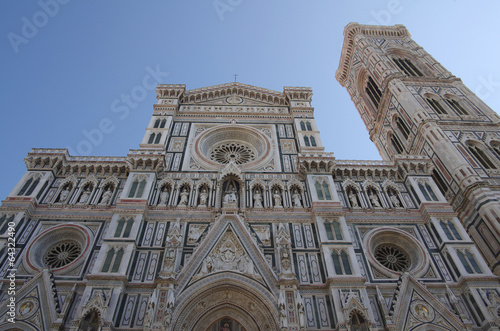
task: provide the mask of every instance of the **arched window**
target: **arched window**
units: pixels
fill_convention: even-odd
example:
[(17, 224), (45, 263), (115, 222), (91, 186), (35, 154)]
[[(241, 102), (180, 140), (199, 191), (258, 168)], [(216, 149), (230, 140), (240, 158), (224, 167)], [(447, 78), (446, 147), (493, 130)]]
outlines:
[(103, 265), (102, 272), (118, 272), (121, 262), (122, 258), (124, 254), (124, 249), (122, 248), (118, 249), (115, 253), (116, 248), (110, 248), (108, 251)]
[(310, 122), (306, 122), (306, 126), (308, 131), (312, 131), (311, 123)]
[(397, 127), (405, 139), (406, 140), (407, 140), (410, 134), (410, 130), (405, 122), (399, 117), (397, 117), (395, 122)]
[(431, 187), (428, 183), (425, 183), (426, 190), (427, 190), (433, 201), (438, 201), (438, 199), (433, 191)]
[(331, 196), (328, 184), (325, 182), (320, 183), (320, 182), (316, 181), (315, 186), (319, 200), (331, 200)]
[(492, 141), (490, 144), (491, 147), (495, 153), (497, 158), (500, 158), (500, 143), (497, 141)]
[(27, 196), (31, 195), (37, 186), (40, 181), (40, 180), (38, 177), (31, 185), (27, 192), (26, 193)]
[(22, 188), (19, 192), (18, 194), (19, 196), (24, 195), (24, 194), (28, 188), (31, 184), (33, 180), (32, 178), (29, 178), (26, 182)]
[(486, 154), (484, 150), (478, 146), (474, 144), (467, 144), (467, 147), (469, 151), (480, 164), (486, 169), (496, 169), (496, 167)]
[(394, 149), (394, 150), (396, 153), (394, 154), (402, 154), (404, 151), (403, 147), (401, 143), (395, 134), (391, 134), (390, 136), (390, 140)]
[(148, 143), (148, 144), (152, 144), (154, 141), (155, 137), (155, 133), (152, 133), (149, 138)]
[(436, 113), (442, 115), (447, 114), (446, 110), (444, 109), (438, 101), (432, 98), (426, 98), (426, 100), (427, 102)]
[(310, 138), (311, 146), (315, 147), (317, 146), (316, 141), (314, 136), (311, 136)]
[(304, 121), (301, 121), (300, 124), (301, 130), (304, 131), (306, 130), (306, 127)]
[(158, 128), (160, 125), (161, 121), (162, 120), (158, 119), (155, 121), (154, 128)]
[(445, 233), (445, 234), (449, 240), (462, 240), (462, 239), (460, 235), (454, 225), (453, 222), (446, 222), (442, 220), (440, 222), (441, 227)]
[(445, 99), (446, 102), (450, 107), (451, 108), (460, 115), (469, 115), (469, 114), (459, 102), (453, 99)]
[(325, 221), (324, 223), (328, 240), (343, 240), (343, 238), (340, 227), (339, 223), (336, 221)]
[(310, 145), (309, 138), (306, 136), (304, 136), (304, 140), (305, 146), (309, 147)]
[(368, 326), (369, 326), (367, 321), (366, 321), (360, 313), (356, 312), (354, 312), (351, 317), (350, 321), (351, 327), (350, 331), (367, 331), (369, 330)]
[(159, 144), (161, 139), (161, 135), (162, 137), (161, 133), (158, 133), (157, 135), (154, 143), (157, 144)]
[(439, 189), (443, 195), (446, 195), (447, 190), (447, 185), (446, 183), (440, 174), (434, 169), (432, 172), (432, 178), (437, 185)]
[(99, 316), (97, 310), (93, 310), (87, 314), (82, 320), (79, 327), (78, 331), (98, 331), (99, 329)]
[(422, 77), (423, 75), (409, 59), (393, 58), (393, 60), (396, 64), (399, 69), (407, 75), (409, 76), (418, 77)]
[(136, 178), (133, 182), (130, 190), (129, 193), (128, 197), (131, 198), (135, 197), (138, 198), (142, 197), (143, 192), (146, 184), (146, 182), (145, 178)]
[(164, 119), (161, 121), (160, 128), (164, 128), (166, 124), (166, 119)]
[(371, 77), (369, 77), (367, 83), (365, 90), (367, 94), (373, 103), (376, 109), (377, 108), (378, 109), (382, 94), (376, 83), (375, 83)]
[(38, 178), (37, 177), (34, 181), (32, 177), (28, 179), (21, 189), (18, 194), (18, 196), (24, 195), (28, 196), (31, 195), (41, 180)]
[(352, 275), (352, 271), (347, 253), (344, 250), (340, 251), (340, 253), (334, 250), (332, 253), (332, 257), (335, 271), (335, 274), (340, 275)]
[[(134, 221), (132, 218), (125, 222), (125, 219), (121, 218), (117, 223), (117, 227), (115, 232), (114, 237), (121, 237), (128, 238), (130, 234)], [(125, 223), (126, 223), (125, 229), (123, 230)]]
[(469, 274), (478, 273), (482, 273), (482, 272), (473, 255), (473, 254), (466, 250), (465, 251), (457, 250), (457, 254), (461, 262), (466, 270)]

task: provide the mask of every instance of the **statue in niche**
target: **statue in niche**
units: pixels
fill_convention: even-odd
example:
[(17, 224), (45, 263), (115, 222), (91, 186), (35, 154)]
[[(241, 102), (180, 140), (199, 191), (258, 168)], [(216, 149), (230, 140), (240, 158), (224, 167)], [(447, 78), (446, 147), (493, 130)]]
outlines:
[(254, 191), (254, 197), (253, 195), (254, 201), (254, 208), (263, 208), (262, 201), (262, 196), (259, 188), (256, 188)]
[(86, 186), (78, 202), (78, 204), (83, 204), (87, 203), (90, 197), (90, 191), (88, 186)]
[(70, 187), (69, 185), (65, 185), (62, 190), (59, 197), (59, 202), (64, 203), (67, 199), (70, 193), (69, 187)]
[(396, 207), (396, 208), (401, 206), (401, 204), (397, 195), (397, 192), (392, 189), (390, 189), (388, 193), (391, 201), (394, 207)]
[(161, 194), (160, 195), (160, 199), (159, 206), (166, 206), (167, 201), (169, 197), (169, 193), (167, 188), (165, 187), (163, 187), (163, 190)]
[(181, 198), (180, 199), (178, 206), (181, 206), (186, 205), (186, 207), (188, 203), (188, 199), (189, 193), (186, 188), (187, 187), (184, 187), (181, 192), (180, 195)]
[(200, 200), (199, 207), (205, 207), (207, 204), (208, 197), (208, 193), (205, 187), (204, 186), (200, 194)]
[(301, 198), (301, 196), (297, 189), (298, 188), (295, 188), (292, 195), (292, 199), (294, 206), (295, 207), (299, 208), (302, 207)]
[(281, 207), (281, 195), (278, 189), (275, 189), (273, 196), (274, 200), (274, 206), (277, 207)]
[(377, 195), (374, 189), (370, 189), (369, 198), (371, 202), (373, 207), (381, 207), (378, 196)]
[(224, 204), (233, 204), (237, 203), (237, 191), (234, 186), (233, 182), (231, 182), (228, 187), (228, 188), (225, 193), (224, 198)]
[(349, 199), (352, 207), (354, 208), (359, 207), (355, 191), (352, 189), (351, 188), (349, 195)]
[(100, 205), (107, 205), (110, 201), (112, 196), (112, 192), (110, 188), (111, 187), (107, 187), (105, 191), (102, 196), (101, 201), (99, 204)]

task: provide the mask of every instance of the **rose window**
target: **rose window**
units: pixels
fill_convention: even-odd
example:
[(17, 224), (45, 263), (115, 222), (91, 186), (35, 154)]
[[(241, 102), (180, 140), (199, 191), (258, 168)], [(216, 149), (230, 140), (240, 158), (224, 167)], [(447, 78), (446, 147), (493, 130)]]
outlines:
[(410, 259), (406, 253), (399, 248), (395, 246), (387, 244), (382, 244), (376, 248), (374, 253), (375, 259), (385, 267), (391, 270), (400, 272), (408, 269), (410, 265)]
[(59, 268), (64, 266), (74, 261), (81, 253), (81, 248), (79, 244), (75, 242), (71, 241), (72, 242), (65, 242), (59, 243), (51, 248), (44, 257), (44, 261), (46, 265), (52, 268)]
[(245, 145), (238, 143), (227, 143), (218, 146), (213, 149), (210, 154), (210, 159), (221, 164), (226, 164), (233, 160), (237, 164), (244, 164), (250, 162), (256, 158), (256, 153), (249, 147)]

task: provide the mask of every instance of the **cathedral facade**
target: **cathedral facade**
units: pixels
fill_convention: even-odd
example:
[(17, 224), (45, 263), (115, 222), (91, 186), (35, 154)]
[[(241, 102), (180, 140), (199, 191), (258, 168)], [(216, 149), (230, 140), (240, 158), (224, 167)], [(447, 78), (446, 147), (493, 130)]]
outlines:
[(236, 82), (191, 90), (182, 85), (162, 84), (157, 86), (157, 102), (140, 146), (122, 157), (73, 157), (64, 149), (32, 149), (25, 159), (27, 171), (0, 206), (0, 303), (0, 330), (174, 330), (178, 331), (331, 330), (498, 330), (500, 326), (499, 245), (498, 238), (500, 146), (499, 116), (411, 39), (405, 27), (364, 26), (352, 23), (347, 26), (337, 80), (347, 88), (384, 161), (337, 160), (332, 153), (325, 152), (314, 117), (310, 87), (286, 87), (280, 92)]

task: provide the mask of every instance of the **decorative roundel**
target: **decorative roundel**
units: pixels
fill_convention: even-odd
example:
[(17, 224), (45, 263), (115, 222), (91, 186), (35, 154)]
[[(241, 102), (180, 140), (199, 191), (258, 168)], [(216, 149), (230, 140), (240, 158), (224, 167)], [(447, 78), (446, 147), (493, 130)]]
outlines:
[(74, 224), (65, 224), (51, 227), (39, 234), (31, 243), (25, 253), (25, 266), (34, 273), (46, 268), (50, 268), (53, 273), (67, 273), (78, 267), (85, 259), (88, 254), (93, 236), (92, 232), (85, 227)]
[(226, 164), (233, 160), (237, 164), (244, 164), (254, 160), (256, 156), (256, 152), (250, 147), (244, 144), (238, 143), (225, 143), (214, 147), (210, 153), (210, 159), (221, 164)]
[(380, 273), (388, 277), (397, 277), (403, 272), (407, 271), (418, 277), (422, 276), (429, 268), (429, 258), (423, 245), (410, 234), (402, 230), (394, 228), (384, 227), (372, 230), (364, 236), (363, 243), (367, 250), (367, 257), (371, 265)]
[(410, 265), (410, 260), (407, 254), (402, 250), (398, 247), (390, 244), (382, 244), (377, 246), (374, 253), (375, 259), (385, 267), (394, 271), (401, 272), (407, 270)]
[(81, 247), (79, 243), (74, 241), (65, 241), (67, 242), (62, 242), (55, 245), (49, 249), (44, 258), (45, 264), (53, 269), (62, 267), (74, 261), (81, 253)]
[(193, 143), (194, 147), (191, 155), (193, 160), (200, 166), (205, 169), (216, 169), (232, 161), (236, 164), (242, 166), (247, 170), (259, 169), (268, 165), (273, 158), (271, 139), (264, 133), (252, 127), (244, 125), (233, 124), (231, 125), (220, 125), (204, 131), (196, 137)]
[(37, 311), (39, 307), (39, 303), (37, 298), (33, 297), (26, 297), (16, 303), (17, 309), (17, 314), (16, 319), (20, 320), (24, 320), (30, 318)]

